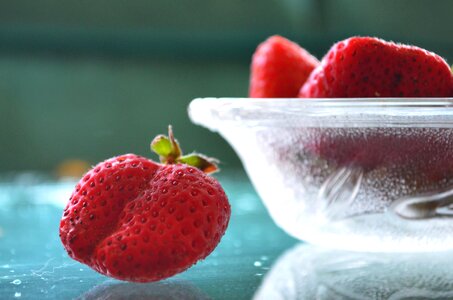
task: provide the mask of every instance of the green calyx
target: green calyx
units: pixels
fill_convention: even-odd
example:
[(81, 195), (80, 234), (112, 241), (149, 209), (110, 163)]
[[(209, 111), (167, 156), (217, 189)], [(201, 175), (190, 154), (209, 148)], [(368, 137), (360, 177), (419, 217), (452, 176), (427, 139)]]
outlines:
[(195, 167), (201, 170), (206, 173), (212, 173), (218, 171), (217, 163), (219, 162), (216, 159), (210, 158), (198, 153), (194, 153), (183, 155), (182, 151), (178, 142), (174, 137), (171, 125), (169, 125), (168, 130), (168, 136), (163, 135), (159, 135), (154, 138), (150, 146), (152, 151), (159, 155), (160, 163), (167, 164), (174, 164), (178, 163), (185, 164)]

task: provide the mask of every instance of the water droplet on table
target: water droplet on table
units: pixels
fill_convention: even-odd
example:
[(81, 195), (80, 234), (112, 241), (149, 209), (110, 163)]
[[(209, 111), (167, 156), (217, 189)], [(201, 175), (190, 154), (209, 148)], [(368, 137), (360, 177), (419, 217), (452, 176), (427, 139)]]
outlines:
[(20, 279), (16, 279), (11, 282), (11, 283), (15, 285), (20, 285), (21, 284), (21, 280)]

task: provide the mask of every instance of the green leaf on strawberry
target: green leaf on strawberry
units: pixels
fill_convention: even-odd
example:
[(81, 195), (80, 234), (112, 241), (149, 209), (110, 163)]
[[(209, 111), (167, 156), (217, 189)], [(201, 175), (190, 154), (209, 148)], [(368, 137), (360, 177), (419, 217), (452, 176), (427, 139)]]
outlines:
[(151, 143), (151, 150), (158, 154), (161, 162), (165, 164), (171, 164), (180, 163), (192, 166), (197, 168), (201, 170), (206, 173), (212, 173), (218, 171), (217, 160), (198, 153), (193, 153), (183, 156), (182, 150), (178, 142), (174, 137), (171, 124), (168, 128), (168, 136), (162, 135), (158, 135)]

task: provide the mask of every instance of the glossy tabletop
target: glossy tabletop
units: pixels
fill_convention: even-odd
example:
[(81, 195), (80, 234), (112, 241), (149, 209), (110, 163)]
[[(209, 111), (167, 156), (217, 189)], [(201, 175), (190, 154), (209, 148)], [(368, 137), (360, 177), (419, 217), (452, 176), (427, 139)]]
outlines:
[(54, 182), (32, 175), (23, 175), (3, 180), (0, 187), (0, 299), (175, 299), (250, 299), (274, 261), (282, 252), (297, 242), (274, 225), (244, 173), (239, 171), (219, 173), (218, 177), (229, 197), (232, 207), (232, 215), (229, 227), (220, 244), (210, 256), (183, 273), (162, 282), (147, 284), (135, 284), (117, 281), (103, 276), (68, 257), (59, 240), (58, 231), (59, 222), (65, 202), (74, 187), (75, 182)]
[(122, 282), (105, 277), (68, 257), (61, 245), (58, 235), (58, 226), (64, 204), (75, 182), (54, 182), (38, 176), (28, 174), (4, 179), (0, 185), (0, 299), (253, 299), (436, 299), (453, 299), (453, 252), (423, 253), (360, 253), (321, 248), (298, 242), (283, 232), (273, 223), (244, 173), (239, 172), (222, 172), (218, 177), (230, 198), (232, 209), (230, 225), (220, 244), (210, 256), (185, 272), (174, 277), (157, 283), (137, 284)]

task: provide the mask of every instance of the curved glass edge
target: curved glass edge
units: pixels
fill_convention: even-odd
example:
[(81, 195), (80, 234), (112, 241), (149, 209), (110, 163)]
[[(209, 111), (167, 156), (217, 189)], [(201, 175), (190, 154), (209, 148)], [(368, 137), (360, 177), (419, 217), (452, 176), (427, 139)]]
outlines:
[(196, 98), (192, 101), (197, 101), (221, 103), (223, 105), (235, 105), (240, 104), (241, 106), (246, 105), (274, 106), (275, 105), (296, 105), (305, 107), (308, 106), (312, 107), (323, 106), (338, 106), (359, 107), (363, 106), (374, 107), (390, 106), (413, 107), (417, 107), (421, 106), (426, 107), (442, 107), (449, 106), (453, 107), (453, 97), (443, 98), (429, 98), (425, 97), (417, 98), (257, 98), (235, 97), (205, 97), (201, 98)]
[(453, 127), (453, 98), (346, 98), (324, 99), (278, 98), (196, 98), (189, 104), (188, 113), (191, 120), (196, 124), (216, 130), (226, 122), (230, 125), (245, 126), (265, 126), (271, 124), (275, 125), (288, 123), (290, 119), (302, 120), (305, 126), (343, 127), (347, 126), (358, 127), (388, 127), (392, 126), (401, 127)]

